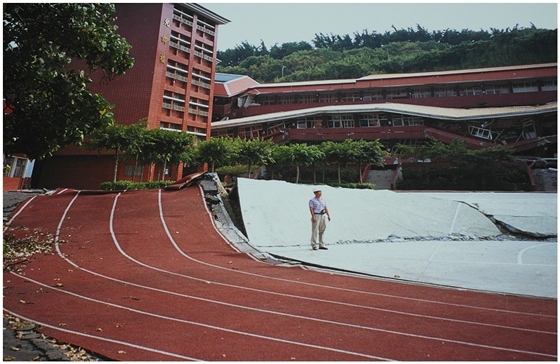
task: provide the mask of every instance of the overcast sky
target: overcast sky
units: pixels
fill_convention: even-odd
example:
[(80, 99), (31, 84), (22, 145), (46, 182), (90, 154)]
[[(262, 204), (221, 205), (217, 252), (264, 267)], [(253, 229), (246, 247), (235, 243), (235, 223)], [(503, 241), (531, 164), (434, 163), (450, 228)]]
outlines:
[(395, 3), (361, 2), (343, 3), (339, 2), (301, 3), (286, 2), (280, 3), (261, 2), (253, 3), (213, 2), (200, 2), (199, 4), (231, 21), (219, 27), (218, 40), (218, 49), (222, 51), (236, 46), (245, 41), (252, 45), (259, 46), (262, 38), (268, 49), (275, 44), (304, 41), (311, 44), (316, 34), (322, 33), (326, 35), (342, 35), (349, 34), (352, 38), (355, 31), (360, 33), (365, 29), (382, 33), (392, 30), (392, 25), (398, 29), (421, 26), (429, 31), (449, 29), (460, 30), (464, 29), (488, 31), (492, 28), (502, 29), (513, 28), (517, 23), (519, 27), (531, 27), (532, 23), (538, 28), (557, 29), (557, 2), (525, 3), (514, 2), (506, 3)]

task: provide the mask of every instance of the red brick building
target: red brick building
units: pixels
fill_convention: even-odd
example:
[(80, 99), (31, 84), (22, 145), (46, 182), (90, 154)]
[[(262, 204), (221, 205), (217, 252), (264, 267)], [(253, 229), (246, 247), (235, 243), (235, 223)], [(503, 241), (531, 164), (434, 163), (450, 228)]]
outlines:
[[(229, 88), (238, 90), (235, 94), (225, 93), (223, 88), (216, 87), (214, 120), (211, 131), (214, 136), (232, 136), (250, 139), (259, 137), (272, 138), (277, 142), (296, 142), (319, 143), (326, 140), (363, 139), (379, 139), (390, 148), (397, 143), (417, 144), (429, 136), (447, 142), (457, 138), (464, 139), (471, 148), (500, 145), (509, 145), (517, 154), (556, 158), (557, 149), (557, 64), (537, 64), (530, 65), (402, 74), (378, 74), (355, 79), (281, 83), (248, 86), (247, 80), (240, 77), (228, 80)], [(245, 91), (239, 91), (245, 84)]]
[[(187, 3), (117, 3), (116, 10), (118, 33), (132, 45), (131, 54), (135, 59), (134, 67), (108, 84), (102, 83), (93, 75), (94, 81), (89, 88), (94, 92), (100, 93), (115, 106), (113, 110), (116, 122), (125, 125), (133, 124), (142, 119), (147, 119), (149, 129), (160, 128), (188, 133), (202, 140), (209, 138), (213, 105), (213, 82), (216, 63), (218, 26), (230, 21), (199, 5)], [(83, 189), (98, 189), (101, 182), (113, 180), (113, 156), (71, 146), (59, 152), (52, 158), (36, 163), (33, 179), (34, 186), (49, 188), (68, 187)], [(135, 170), (133, 163), (120, 163), (117, 180), (130, 180), (134, 174), (143, 176), (143, 180), (155, 179), (162, 165), (152, 169), (145, 167), (143, 171)], [(166, 178), (177, 179), (183, 176), (183, 167), (179, 165), (168, 169)]]

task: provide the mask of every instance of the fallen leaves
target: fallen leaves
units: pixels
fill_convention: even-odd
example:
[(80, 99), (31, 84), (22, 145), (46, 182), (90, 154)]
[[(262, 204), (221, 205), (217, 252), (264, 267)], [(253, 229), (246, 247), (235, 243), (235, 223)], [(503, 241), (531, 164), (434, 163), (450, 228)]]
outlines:
[(40, 229), (31, 230), (25, 227), (18, 228), (9, 230), (4, 232), (3, 241), (4, 241), (3, 264), (4, 270), (21, 272), (25, 267), (24, 263), (29, 262), (28, 258), (36, 254), (52, 254), (52, 247), (55, 241), (54, 234), (42, 232)]
[[(99, 360), (85, 350), (80, 347), (73, 347), (72, 345), (64, 343), (60, 343), (55, 339), (49, 337), (42, 333), (37, 333), (35, 330), (37, 326), (32, 321), (23, 320), (5, 312), (4, 317), (8, 320), (9, 328), (15, 331), (15, 337), (20, 340), (24, 340), (32, 342), (35, 340), (41, 340), (48, 344), (51, 348), (60, 350), (62, 355), (68, 357), (70, 361), (97, 361)], [(14, 345), (10, 345), (9, 348), (15, 354), (11, 355), (7, 355), (3, 357), (3, 361), (22, 361), (13, 355), (21, 355), (16, 353), (24, 351), (24, 347), (23, 342)], [(44, 361), (49, 359), (46, 356), (39, 356), (33, 357), (32, 361)], [(34, 332), (41, 335), (29, 335), (30, 332)], [(67, 324), (59, 324), (60, 327)], [(5, 350), (4, 354), (7, 354)]]

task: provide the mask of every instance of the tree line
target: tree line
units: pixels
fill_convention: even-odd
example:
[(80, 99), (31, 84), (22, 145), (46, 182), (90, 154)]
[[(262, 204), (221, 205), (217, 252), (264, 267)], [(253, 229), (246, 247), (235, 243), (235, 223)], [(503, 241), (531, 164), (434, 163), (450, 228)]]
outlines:
[[(93, 133), (87, 144), (90, 148), (113, 153), (115, 160), (113, 182), (117, 182), (119, 161), (133, 161), (136, 167), (160, 165), (160, 173), (157, 178), (164, 181), (163, 171), (170, 165), (184, 164), (188, 168), (199, 168), (206, 163), (209, 171), (224, 174), (251, 176), (257, 167), (266, 166), (264, 178), (287, 180), (300, 184), (304, 170), (307, 176), (306, 180), (316, 184), (318, 174), (322, 174), (324, 183), (326, 172), (330, 175), (329, 180), (334, 181), (334, 169), (338, 184), (347, 183), (364, 185), (364, 169), (369, 164), (383, 168), (388, 152), (379, 140), (372, 141), (347, 139), (342, 142), (325, 141), (319, 144), (292, 143), (280, 145), (269, 140), (259, 139), (248, 140), (230, 137), (215, 137), (208, 140), (196, 141), (192, 135), (168, 130), (146, 128), (146, 120), (128, 126), (116, 124)], [(431, 138), (419, 148), (398, 144), (395, 154), (403, 164), (405, 179), (399, 183), (398, 189), (461, 189), (492, 190), (519, 190), (527, 187), (527, 177), (524, 169), (520, 169), (514, 161), (511, 149), (495, 147), (470, 150), (462, 140), (454, 140), (449, 145)], [(343, 179), (341, 171), (345, 168), (347, 176)], [(421, 161), (426, 163), (407, 163), (407, 161)]]
[[(136, 167), (148, 165), (163, 164), (163, 170), (169, 165), (176, 165), (182, 163), (188, 166), (198, 166), (207, 162), (210, 171), (215, 172), (218, 167), (237, 165), (245, 165), (247, 175), (251, 175), (253, 166), (268, 165), (273, 171), (275, 167), (288, 167), (296, 170), (296, 183), (300, 182), (300, 167), (312, 167), (314, 171), (314, 184), (316, 180), (316, 171), (322, 167), (336, 165), (338, 172), (338, 184), (342, 183), (340, 170), (348, 163), (358, 165), (360, 173), (360, 184), (363, 168), (368, 164), (383, 165), (387, 153), (379, 140), (370, 141), (349, 139), (340, 143), (326, 141), (318, 145), (310, 145), (297, 143), (282, 145), (275, 144), (270, 140), (258, 139), (250, 140), (228, 137), (217, 137), (195, 143), (193, 135), (160, 129), (146, 129), (146, 120), (130, 125), (115, 124), (93, 133), (87, 142), (88, 148), (112, 153), (115, 159), (113, 181), (117, 180), (119, 161), (134, 161)], [(158, 179), (164, 180), (163, 172)]]
[(233, 48), (218, 52), (219, 63), (217, 67), (218, 72), (247, 75), (259, 82), (267, 83), (352, 78), (358, 78), (372, 74), (418, 72), (555, 62), (557, 61), (557, 30), (539, 29), (533, 25), (529, 28), (521, 28), (517, 26), (503, 30), (497, 29), (474, 31), (466, 29), (460, 31), (449, 29), (430, 32), (418, 24), (416, 28), (396, 29), (382, 33), (365, 31), (351, 35), (316, 34), (311, 44), (304, 41), (275, 44), (269, 49), (262, 40), (259, 46), (252, 45), (245, 41)]

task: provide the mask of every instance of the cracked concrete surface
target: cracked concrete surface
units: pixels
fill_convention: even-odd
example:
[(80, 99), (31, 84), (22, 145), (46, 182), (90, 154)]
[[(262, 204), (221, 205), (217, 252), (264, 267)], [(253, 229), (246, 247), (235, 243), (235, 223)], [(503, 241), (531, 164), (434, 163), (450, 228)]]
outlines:
[(263, 253), (291, 261), (368, 275), (415, 282), (504, 293), (557, 298), (557, 193), (417, 192), (397, 192), (386, 190), (352, 190), (322, 186), (332, 219), (324, 235), (330, 250), (317, 252), (310, 249), (310, 220), (307, 202), (313, 197), (312, 186), (292, 184), (280, 181), (249, 180), (240, 178), (238, 182), (239, 198), (249, 244)]

